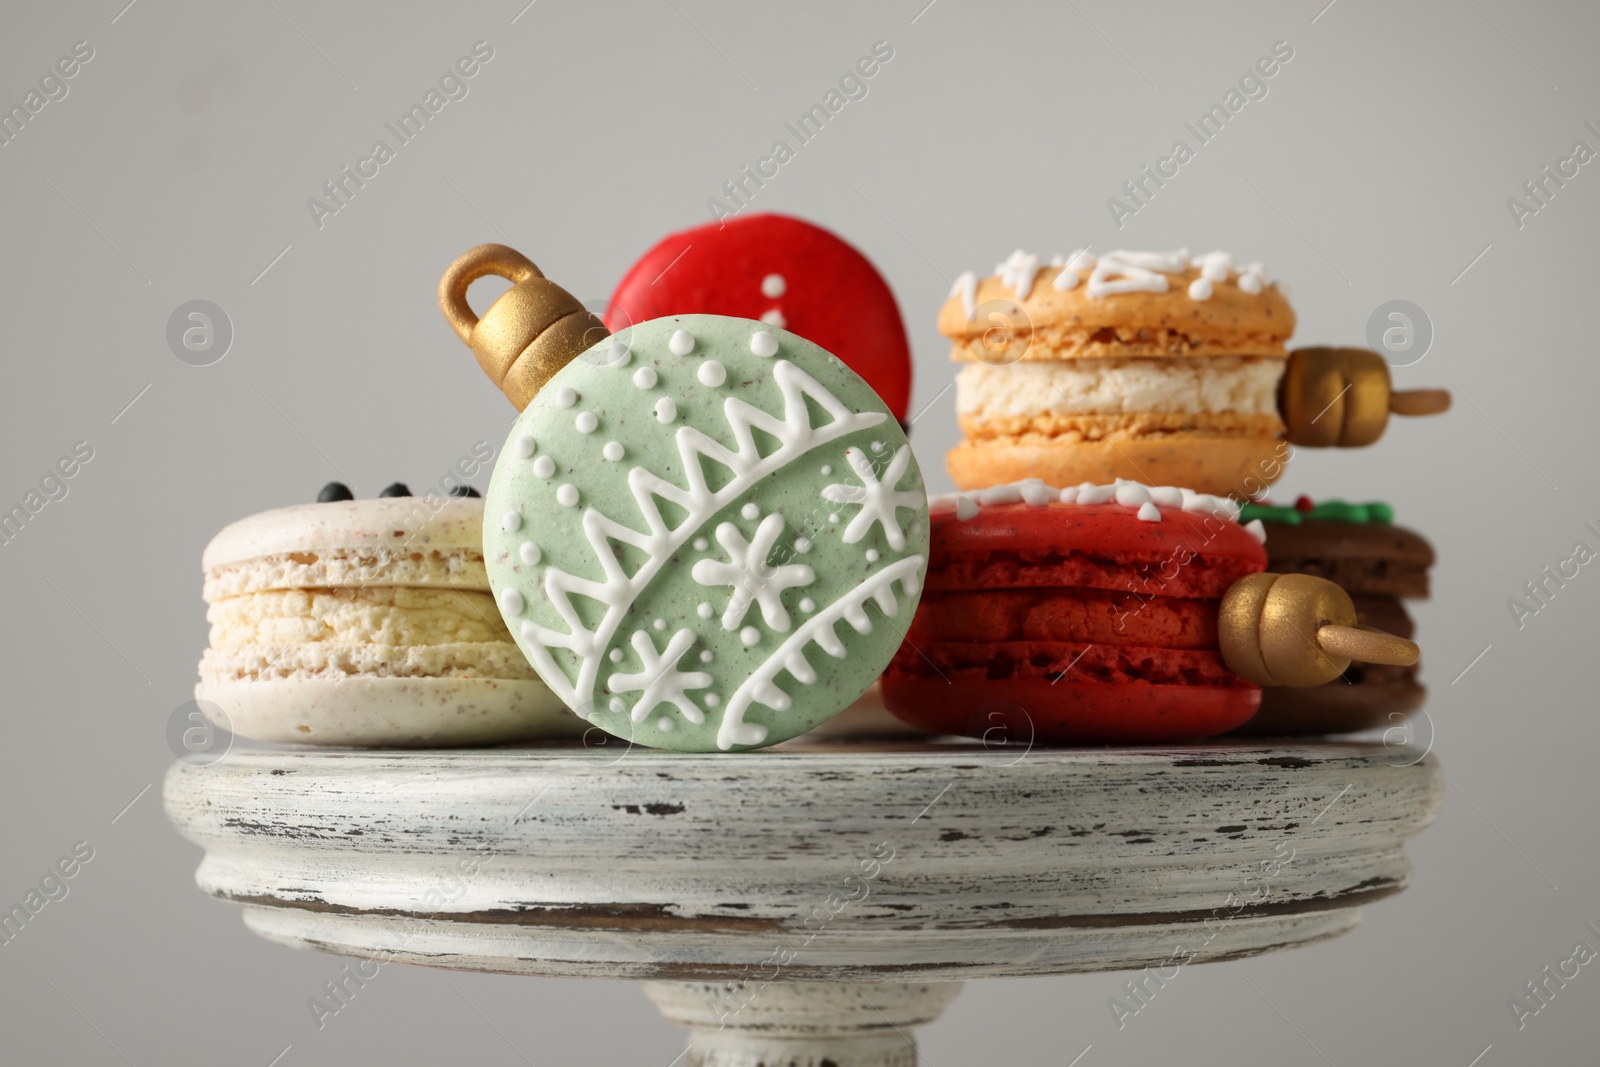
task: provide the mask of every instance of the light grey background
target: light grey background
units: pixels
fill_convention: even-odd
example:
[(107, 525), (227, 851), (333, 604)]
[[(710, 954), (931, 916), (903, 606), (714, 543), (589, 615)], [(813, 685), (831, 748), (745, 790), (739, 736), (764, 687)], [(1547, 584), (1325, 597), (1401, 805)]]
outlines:
[[(602, 299), (635, 257), (666, 232), (706, 220), (705, 202), (880, 39), (895, 57), (753, 204), (821, 221), (867, 252), (898, 292), (917, 358), (915, 445), (936, 486), (956, 430), (936, 312), (957, 272), (987, 269), (1013, 249), (1224, 247), (1288, 280), (1300, 318), (1297, 342), (1361, 344), (1374, 307), (1404, 297), (1428, 310), (1438, 335), (1430, 355), (1396, 379), (1459, 391), (1448, 417), (1397, 423), (1374, 449), (1299, 454), (1279, 493), (1387, 499), (1439, 548), (1434, 600), (1417, 608), (1437, 751), (1451, 786), (1440, 820), (1411, 845), (1416, 884), (1339, 941), (1256, 960), (1188, 970), (1120, 1033), (1105, 1005), (1126, 975), (976, 984), (924, 1036), (928, 1064), (1068, 1064), (1156, 1063), (1497, 1065), (1593, 1061), (1600, 964), (1591, 964), (1519, 1033), (1506, 1001), (1600, 922), (1596, 771), (1600, 565), (1589, 565), (1519, 631), (1506, 601), (1600, 522), (1593, 313), (1600, 163), (1590, 163), (1519, 231), (1505, 201), (1600, 123), (1595, 5), (1472, 0), (1118, 4), (835, 3), (790, 9), (695, 0), (599, 5), (558, 0), (342, 5), (283, 0), (238, 5), (117, 0), (8, 6), (0, 19), (0, 103), (12, 104), (78, 39), (96, 56), (0, 155), (1, 505), (16, 503), (76, 440), (92, 443), (93, 459), (0, 555), (6, 731), (0, 757), (0, 902), (8, 906), (78, 840), (96, 856), (0, 956), (0, 1059), (16, 1063), (257, 1065), (380, 1062), (668, 1065), (682, 1043), (631, 984), (458, 976), (392, 966), (319, 1033), (306, 1006), (338, 961), (268, 945), (190, 881), (200, 854), (165, 823), (159, 799), (167, 715), (188, 696), (205, 634), (198, 562), (202, 545), (227, 520), (310, 497), (333, 477), (370, 496), (393, 479), (432, 484), (480, 438), (499, 444), (512, 413), (434, 309), (436, 278), (456, 253), (487, 239), (515, 244), (580, 297)], [(496, 51), (469, 89), (319, 231), (304, 204), (480, 38)], [(1119, 233), (1104, 203), (1280, 39), (1294, 60)], [(175, 359), (163, 337), (171, 310), (198, 297), (226, 308), (237, 334), (227, 358), (200, 369)]]

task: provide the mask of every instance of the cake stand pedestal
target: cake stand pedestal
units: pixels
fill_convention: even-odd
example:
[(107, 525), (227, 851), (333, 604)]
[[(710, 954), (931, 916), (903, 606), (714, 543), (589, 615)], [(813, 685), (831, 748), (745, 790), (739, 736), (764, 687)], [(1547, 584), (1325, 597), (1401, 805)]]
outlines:
[(204, 892), (242, 905), (247, 926), (269, 940), (383, 962), (530, 975), (640, 979), (665, 1016), (690, 1028), (689, 1067), (900, 1067), (917, 1062), (912, 1028), (936, 1017), (967, 979), (1143, 969), (1169, 978), (1187, 964), (1241, 958), (1339, 935), (1358, 923), (1360, 905), (1405, 888), (1410, 874), (1401, 844), (1433, 819), (1444, 789), (1436, 762), (1418, 751), (1371, 744), (1250, 741), (1176, 748), (1060, 750), (948, 742), (794, 744), (758, 754), (692, 755), (579, 744), (415, 753), (326, 750), (236, 750), (211, 766), (174, 765), (165, 780), (166, 811), (183, 834), (206, 850), (196, 877)]

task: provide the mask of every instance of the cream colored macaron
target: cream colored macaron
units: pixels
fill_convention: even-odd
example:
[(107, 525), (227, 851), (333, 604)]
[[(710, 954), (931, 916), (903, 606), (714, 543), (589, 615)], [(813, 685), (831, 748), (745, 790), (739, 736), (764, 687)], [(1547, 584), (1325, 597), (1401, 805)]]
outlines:
[(221, 530), (202, 554), (211, 643), (201, 659), (196, 699), (221, 709), (219, 725), (255, 740), (375, 747), (458, 746), (577, 734), (582, 727), (538, 678), (515, 645), (489, 590), (482, 554), (483, 503), (477, 498), (403, 496), (290, 506), (247, 517)]

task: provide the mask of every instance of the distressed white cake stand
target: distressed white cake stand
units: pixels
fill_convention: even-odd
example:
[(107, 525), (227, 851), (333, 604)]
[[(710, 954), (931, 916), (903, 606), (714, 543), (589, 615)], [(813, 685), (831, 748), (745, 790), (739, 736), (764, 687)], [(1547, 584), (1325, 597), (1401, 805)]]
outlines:
[(1434, 818), (1443, 790), (1436, 763), (1418, 751), (1355, 743), (1228, 743), (1169, 749), (992, 750), (975, 743), (844, 743), (733, 755), (692, 755), (573, 746), (405, 753), (322, 750), (235, 751), (209, 768), (177, 763), (165, 779), (166, 810), (183, 834), (206, 849), (196, 880), (206, 893), (241, 904), (249, 928), (282, 944), (427, 966), (546, 976), (638, 978), (666, 1016), (691, 1028), (688, 1065), (884, 1067), (916, 1064), (912, 1027), (935, 1018), (967, 979), (1154, 968), (1239, 958), (1339, 935), (1357, 924), (1360, 905), (1405, 888), (1410, 874), (1401, 844)]

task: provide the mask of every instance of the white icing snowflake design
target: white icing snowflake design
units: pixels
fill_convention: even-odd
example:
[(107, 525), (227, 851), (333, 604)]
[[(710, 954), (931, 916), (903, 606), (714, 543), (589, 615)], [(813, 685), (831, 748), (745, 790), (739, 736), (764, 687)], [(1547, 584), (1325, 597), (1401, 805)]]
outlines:
[(757, 604), (767, 627), (779, 632), (790, 630), (790, 618), (782, 603), (781, 595), (785, 589), (808, 586), (815, 581), (815, 573), (810, 566), (799, 564), (773, 565), (767, 562), (784, 527), (783, 516), (773, 513), (762, 520), (751, 540), (747, 542), (737, 527), (728, 522), (721, 523), (715, 530), (716, 539), (729, 555), (729, 562), (703, 559), (696, 562), (692, 571), (693, 580), (704, 586), (731, 586), (732, 592), (728, 606), (721, 618), (723, 629), (733, 631), (742, 624), (753, 601)]
[(704, 722), (704, 712), (687, 694), (687, 690), (708, 688), (712, 683), (712, 675), (699, 671), (684, 672), (677, 669), (678, 662), (695, 643), (695, 636), (689, 629), (680, 629), (672, 635), (663, 651), (659, 655), (649, 634), (643, 630), (632, 633), (631, 644), (641, 663), (641, 671), (634, 673), (613, 673), (608, 680), (609, 689), (619, 693), (640, 692), (641, 696), (631, 709), (631, 718), (634, 723), (641, 723), (662, 703), (674, 704), (687, 721), (697, 724)]
[(897, 518), (897, 510), (904, 509), (915, 511), (925, 504), (925, 495), (921, 489), (897, 489), (910, 464), (911, 454), (909, 445), (900, 447), (891, 460), (881, 481), (876, 475), (869, 460), (861, 450), (852, 447), (846, 451), (846, 459), (862, 485), (832, 484), (822, 490), (822, 498), (831, 503), (859, 504), (860, 510), (847, 525), (843, 538), (846, 545), (862, 541), (874, 524), (881, 524), (889, 544), (895, 551), (903, 550), (906, 545), (905, 533)]

